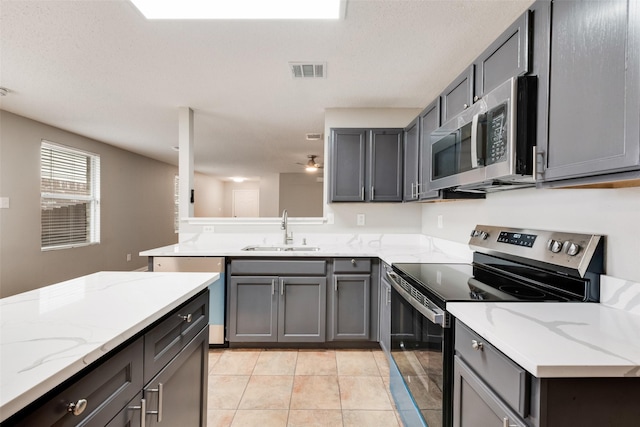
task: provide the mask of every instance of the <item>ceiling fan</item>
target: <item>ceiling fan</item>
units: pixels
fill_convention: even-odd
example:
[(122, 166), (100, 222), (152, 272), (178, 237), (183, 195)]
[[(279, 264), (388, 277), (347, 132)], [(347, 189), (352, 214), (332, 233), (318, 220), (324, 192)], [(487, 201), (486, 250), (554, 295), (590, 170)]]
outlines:
[(314, 172), (318, 169), (323, 168), (323, 166), (316, 162), (315, 158), (319, 156), (316, 155), (309, 155), (307, 156), (309, 160), (305, 163), (298, 163), (300, 162), (296, 163), (303, 166), (305, 166), (305, 170), (308, 172)]

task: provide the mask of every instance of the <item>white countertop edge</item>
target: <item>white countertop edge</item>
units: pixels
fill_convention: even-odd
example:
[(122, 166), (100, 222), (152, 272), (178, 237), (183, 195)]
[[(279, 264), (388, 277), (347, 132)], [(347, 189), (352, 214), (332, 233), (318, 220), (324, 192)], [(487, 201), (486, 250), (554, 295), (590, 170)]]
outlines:
[[(39, 383), (17, 395), (13, 398), (2, 403), (0, 407), (0, 422), (4, 421), (40, 397), (47, 393), (104, 356), (142, 331), (182, 304), (197, 295), (218, 279), (220, 273), (215, 273), (207, 280), (143, 320), (135, 324), (112, 339), (103, 343), (100, 347), (75, 360), (65, 367), (44, 379)], [(135, 274), (145, 274), (143, 273), (131, 273)]]

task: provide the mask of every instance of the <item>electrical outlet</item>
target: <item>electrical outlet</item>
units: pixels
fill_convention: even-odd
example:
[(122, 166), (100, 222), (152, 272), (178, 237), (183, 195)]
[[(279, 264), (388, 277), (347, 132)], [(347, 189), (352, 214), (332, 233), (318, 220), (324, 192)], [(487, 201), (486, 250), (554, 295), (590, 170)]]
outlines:
[(133, 259), (132, 258), (131, 254), (127, 254), (126, 257), (127, 262), (129, 262)]
[(437, 218), (437, 225), (438, 229), (442, 229), (443, 227), (443, 215), (438, 215)]
[(0, 208), (4, 209), (8, 209), (10, 206), (9, 198), (7, 197), (0, 197)]
[(359, 214), (357, 214), (357, 225), (360, 226), (364, 226), (365, 224), (365, 214), (361, 213)]
[(211, 226), (203, 226), (203, 232), (206, 233), (213, 233), (214, 231), (214, 226), (210, 225)]

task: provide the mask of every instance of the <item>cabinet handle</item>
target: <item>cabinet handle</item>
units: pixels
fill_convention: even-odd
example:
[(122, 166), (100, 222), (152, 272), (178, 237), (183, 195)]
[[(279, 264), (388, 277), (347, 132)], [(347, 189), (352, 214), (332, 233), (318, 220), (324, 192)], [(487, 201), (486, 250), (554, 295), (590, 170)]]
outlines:
[(351, 264), (355, 266), (356, 264), (356, 260), (355, 259), (351, 259)]
[(192, 321), (192, 314), (190, 313), (186, 315), (184, 315), (178, 314), (178, 318), (179, 317), (184, 321), (187, 323), (191, 323)]
[(411, 197), (412, 199), (416, 196), (413, 195), (415, 194), (414, 191), (415, 184), (412, 181), (411, 186)]
[(365, 187), (363, 187), (365, 186), (361, 187), (361, 200), (364, 201), (365, 199)]
[(371, 200), (374, 200), (375, 197), (374, 192), (374, 186), (371, 186)]
[(463, 104), (463, 109), (466, 109), (470, 106), (466, 103)]
[(386, 300), (386, 305), (389, 305), (391, 302), (391, 289), (389, 288), (387, 289), (386, 290), (387, 295)]
[(334, 279), (334, 291), (337, 292), (338, 292), (338, 281), (335, 277)]
[(504, 417), (503, 420), (503, 427), (518, 427), (518, 426), (514, 424), (510, 424), (509, 419), (508, 417)]
[(275, 284), (276, 280), (274, 279), (272, 279), (272, 295), (276, 294), (275, 293)]
[(476, 340), (472, 340), (472, 347), (475, 351), (476, 350), (482, 351), (483, 349), (483, 343)]
[(280, 294), (281, 296), (284, 295), (284, 290), (285, 284), (283, 279), (281, 279), (280, 282)]
[(84, 412), (87, 407), (88, 403), (86, 399), (79, 399), (77, 402), (73, 403), (73, 402), (68, 404), (67, 407), (67, 412), (71, 412), (74, 416), (78, 416), (80, 415)]
[(163, 395), (163, 383), (158, 383), (158, 388), (156, 389), (150, 389), (146, 391), (151, 392), (157, 392), (158, 394), (158, 407), (157, 411), (149, 411), (145, 413), (149, 414), (156, 414), (157, 416), (157, 421), (159, 424), (162, 420)]
[(145, 427), (146, 415), (146, 399), (141, 399), (140, 404), (140, 406), (131, 406), (127, 408), (133, 410), (137, 410), (139, 409), (141, 410), (140, 423), (140, 427)]
[(473, 101), (474, 103), (479, 101), (481, 99), (480, 97), (476, 95), (475, 97), (474, 95)]

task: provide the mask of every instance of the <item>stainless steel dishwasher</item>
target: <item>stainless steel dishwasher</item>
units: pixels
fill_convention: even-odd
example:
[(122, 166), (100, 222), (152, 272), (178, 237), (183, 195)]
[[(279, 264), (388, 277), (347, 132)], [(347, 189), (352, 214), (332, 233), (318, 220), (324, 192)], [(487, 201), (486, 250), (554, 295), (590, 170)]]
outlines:
[(160, 272), (216, 272), (220, 273), (220, 278), (209, 286), (210, 294), (209, 345), (221, 345), (225, 343), (225, 327), (224, 323), (225, 315), (225, 278), (224, 273), (225, 263), (223, 257), (191, 257), (176, 256), (172, 257), (153, 257), (153, 271)]

